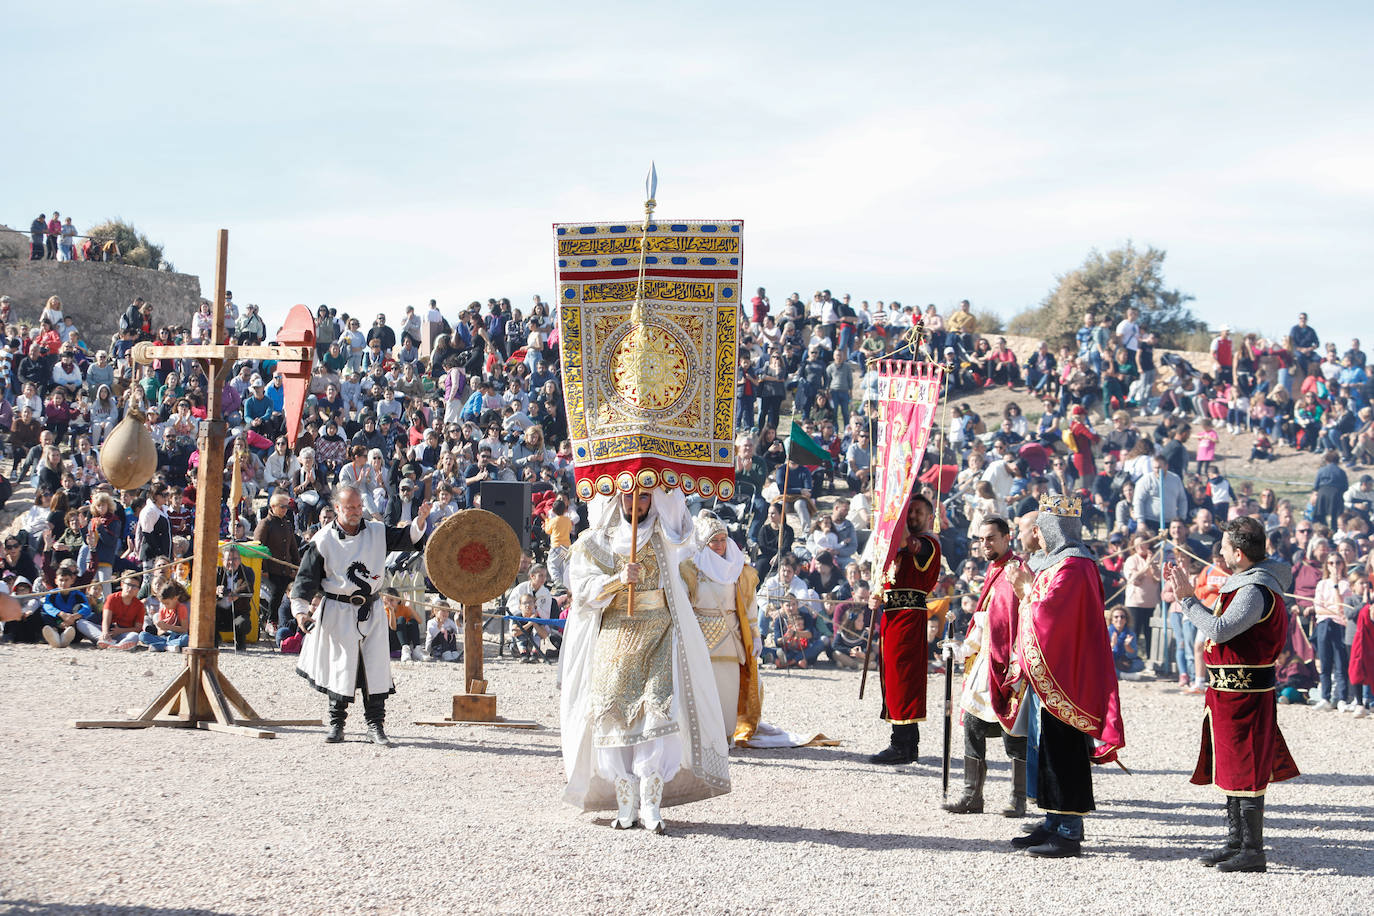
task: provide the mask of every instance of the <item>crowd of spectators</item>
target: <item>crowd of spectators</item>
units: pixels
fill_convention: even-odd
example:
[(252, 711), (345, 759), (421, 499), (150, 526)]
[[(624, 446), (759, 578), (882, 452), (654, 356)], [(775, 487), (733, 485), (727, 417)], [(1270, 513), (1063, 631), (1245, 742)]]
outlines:
[[(1367, 681), (1347, 676), (1350, 647), (1367, 607), (1373, 478), (1346, 476), (1373, 453), (1365, 357), (1356, 341), (1340, 356), (1301, 318), (1279, 343), (1219, 331), (1206, 366), (1155, 349), (1155, 335), (1133, 308), (1117, 323), (1090, 313), (1066, 347), (1044, 343), (1020, 359), (1002, 338), (987, 339), (966, 301), (950, 313), (816, 292), (808, 304), (795, 293), (776, 309), (762, 288), (742, 310), (737, 375), (737, 489), (733, 501), (693, 499), (693, 509), (719, 514), (761, 573), (757, 610), (765, 661), (778, 667), (861, 666), (877, 598), (863, 548), (873, 521), (869, 474), (877, 432), (877, 359), (938, 359), (950, 368), (951, 417), (931, 439), (921, 486), (939, 507), (946, 573), (931, 600), (931, 632), (962, 631), (974, 609), (983, 566), (972, 532), (992, 517), (1023, 527), (1043, 494), (1078, 494), (1100, 558), (1116, 655), (1125, 678), (1165, 672), (1197, 691), (1204, 675), (1194, 633), (1159, 577), (1160, 559), (1187, 561), (1212, 597), (1225, 576), (1217, 548), (1221, 523), (1240, 514), (1259, 517), (1270, 533), (1271, 554), (1292, 566), (1294, 625), (1281, 680), (1291, 698), (1363, 712), (1371, 703)], [(223, 509), (222, 537), (267, 548), (258, 580), (226, 554), (220, 626), (242, 648), (252, 621), (241, 601), (257, 592), (261, 636), (287, 651), (300, 640), (283, 599), (303, 539), (333, 518), (328, 494), (339, 480), (360, 484), (369, 516), (395, 526), (431, 501), (430, 525), (479, 502), (483, 481), (526, 481), (534, 497), (526, 573), (506, 598), (513, 652), (528, 662), (555, 659), (567, 601), (567, 551), (583, 521), (574, 498), (555, 321), (537, 295), (524, 310), (497, 298), (445, 315), (435, 301), (391, 318), (317, 309), (317, 355), (299, 441), (291, 448), (284, 434), (282, 376), (272, 361), (244, 360), (230, 367), (220, 406), (234, 434), (219, 460), (238, 474), (246, 500)], [(150, 302), (130, 302), (111, 341), (92, 348), (55, 296), (34, 322), (12, 315), (1, 297), (0, 424), (8, 433), (11, 485), (32, 486), (32, 504), (8, 538), (0, 568), (12, 593), (55, 590), (6, 624), (6, 638), (160, 649), (184, 644), (198, 428), (208, 387), (201, 362), (176, 358), (135, 367), (128, 357), (136, 342), (264, 341), (271, 335), (256, 305), (236, 306), (230, 293), (224, 327), (215, 329), (208, 302), (186, 327), (159, 325)], [(1253, 461), (1287, 448), (1325, 453), (1309, 499), (1295, 503), (1240, 477), (1229, 479), (1217, 455), (1222, 430), (1248, 445)], [(97, 456), (132, 395), (142, 402), (159, 461), (154, 481), (138, 492), (117, 492), (104, 479)], [(414, 596), (388, 598), (398, 658), (455, 659), (462, 650), (451, 615)], [(794, 460), (779, 429), (793, 416), (829, 461)], [(991, 388), (1010, 389), (1018, 400), (984, 419), (964, 395)]]
[(117, 241), (112, 238), (100, 240), (80, 235), (70, 216), (64, 217), (55, 209), (51, 216), (40, 214), (32, 221), (29, 231), (31, 245), (30, 260), (72, 261), (77, 260), (106, 261), (122, 261), (122, 253)]

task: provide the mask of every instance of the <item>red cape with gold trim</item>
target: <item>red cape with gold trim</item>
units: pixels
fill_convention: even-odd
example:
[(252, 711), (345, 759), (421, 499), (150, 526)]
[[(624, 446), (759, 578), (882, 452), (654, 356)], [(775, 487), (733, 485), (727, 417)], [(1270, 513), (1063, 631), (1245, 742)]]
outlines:
[(1010, 553), (1002, 562), (992, 564), (987, 572), (980, 596), (981, 604), (979, 609), (987, 612), (987, 631), (986, 640), (990, 660), (988, 683), (991, 707), (1000, 720), (1014, 722), (1016, 715), (1016, 702), (1020, 695), (1019, 683), (1011, 679), (1009, 667), (1015, 652), (1019, 620), (1019, 600), (1011, 583), (1010, 574), (1023, 564), (1021, 557)]
[(1028, 600), (1021, 604), (1017, 653), (1021, 667), (1045, 707), (1053, 716), (1094, 739), (1093, 763), (1110, 763), (1125, 744), (1117, 677), (1106, 626), (1101, 581), (1094, 561), (1071, 555), (1037, 572)]

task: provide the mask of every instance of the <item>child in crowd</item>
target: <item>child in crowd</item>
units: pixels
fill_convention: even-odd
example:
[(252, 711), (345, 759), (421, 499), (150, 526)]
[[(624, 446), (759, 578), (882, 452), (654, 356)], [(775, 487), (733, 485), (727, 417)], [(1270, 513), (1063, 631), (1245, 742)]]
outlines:
[(457, 644), (458, 629), (448, 606), (439, 605), (434, 617), (430, 618), (427, 627), (426, 654), (431, 661), (440, 660), (450, 662), (457, 662), (461, 656)]
[(1257, 431), (1254, 435), (1251, 451), (1247, 463), (1252, 463), (1256, 460), (1273, 460), (1275, 456), (1273, 452), (1274, 447), (1273, 442), (1269, 435), (1262, 431)]
[(78, 638), (85, 637), (95, 644), (99, 641), (101, 634), (99, 626), (95, 623), (93, 611), (84, 592), (75, 587), (77, 572), (74, 560), (63, 560), (55, 574), (57, 591), (44, 597), (42, 613), (45, 621), (42, 634), (46, 642), (53, 648), (67, 648)]
[(1198, 441), (1196, 452), (1196, 460), (1198, 473), (1206, 475), (1215, 459), (1215, 451), (1219, 437), (1211, 417), (1204, 417), (1199, 420), (1199, 429), (1196, 434)]
[[(538, 660), (542, 655), (539, 645), (540, 638), (537, 625), (529, 621), (511, 621), (512, 649), (524, 664)], [(535, 593), (525, 592), (518, 600), (516, 616), (527, 618), (538, 617)]]
[(141, 584), (139, 576), (129, 576), (121, 581), (119, 591), (104, 599), (101, 637), (98, 644), (101, 648), (134, 649), (140, 645), (140, 637), (143, 631), (146, 611), (144, 604), (138, 599), (138, 592)]
[(167, 581), (161, 588), (158, 595), (159, 605), (152, 633), (145, 631), (140, 637), (140, 641), (154, 651), (161, 652), (170, 649), (179, 652), (189, 643), (189, 610), (185, 602), (186, 595), (181, 586), (174, 581)]
[(550, 515), (542, 526), (550, 541), (547, 563), (551, 582), (556, 585), (567, 586), (567, 569), (571, 543), (571, 537), (574, 525), (570, 514), (568, 501), (560, 496), (552, 503)]
[(388, 619), (392, 657), (405, 661), (421, 661), (420, 638), (420, 629), (423, 622), (415, 609), (403, 601), (395, 588), (385, 588), (382, 593), (382, 603)]
[(1130, 629), (1127, 612), (1123, 607), (1112, 610), (1109, 634), (1113, 656), (1119, 676), (1124, 679), (1138, 679), (1137, 675), (1144, 670), (1145, 665), (1137, 650), (1135, 634)]
[(1235, 498), (1229, 481), (1225, 478), (1219, 468), (1213, 465), (1207, 475), (1207, 493), (1213, 507), (1212, 511), (1215, 519), (1222, 523), (1228, 519), (1230, 508)]

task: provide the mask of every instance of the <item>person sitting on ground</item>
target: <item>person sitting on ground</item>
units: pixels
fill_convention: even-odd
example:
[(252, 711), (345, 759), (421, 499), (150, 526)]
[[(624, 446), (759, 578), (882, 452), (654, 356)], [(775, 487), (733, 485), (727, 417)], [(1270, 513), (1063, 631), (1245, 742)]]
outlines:
[(1114, 660), (1120, 676), (1134, 675), (1144, 670), (1145, 664), (1138, 654), (1135, 641), (1135, 634), (1131, 631), (1127, 613), (1124, 608), (1117, 608), (1112, 613), (1109, 634)]
[(36, 643), (42, 639), (43, 620), (41, 599), (29, 597), (32, 590), (32, 580), (18, 575), (11, 583), (11, 596), (19, 606), (17, 615), (5, 620), (3, 624), (3, 642)]
[(439, 660), (450, 662), (457, 662), (461, 656), (458, 647), (458, 629), (448, 606), (438, 605), (435, 616), (430, 618), (427, 627), (426, 654), (432, 662)]
[(179, 652), (189, 643), (189, 611), (185, 602), (186, 594), (179, 583), (167, 580), (161, 587), (158, 593), (159, 607), (156, 615), (152, 633), (145, 631), (140, 637), (140, 642), (157, 652), (165, 651), (169, 648)]
[(76, 587), (77, 572), (75, 561), (65, 560), (58, 567), (55, 578), (58, 591), (48, 595), (43, 601), (44, 626), (42, 632), (45, 641), (53, 648), (67, 648), (78, 638), (84, 637), (97, 644), (102, 634), (94, 619), (94, 613), (84, 592)]
[(119, 591), (108, 596), (104, 601), (101, 634), (98, 644), (101, 648), (110, 648), (126, 650), (139, 647), (145, 621), (146, 611), (144, 604), (137, 598), (141, 582), (139, 576), (129, 576), (121, 580)]
[[(542, 655), (540, 648), (541, 634), (537, 631), (544, 629), (532, 621), (512, 621), (512, 641), (513, 651), (524, 664), (538, 660)], [(520, 617), (532, 618), (537, 616), (535, 595), (527, 591), (519, 596), (515, 614)]]
[(422, 651), (420, 647), (420, 629), (423, 622), (417, 610), (403, 600), (396, 588), (387, 588), (382, 591), (382, 602), (387, 615), (390, 631), (391, 652), (396, 653), (401, 661), (421, 661)]

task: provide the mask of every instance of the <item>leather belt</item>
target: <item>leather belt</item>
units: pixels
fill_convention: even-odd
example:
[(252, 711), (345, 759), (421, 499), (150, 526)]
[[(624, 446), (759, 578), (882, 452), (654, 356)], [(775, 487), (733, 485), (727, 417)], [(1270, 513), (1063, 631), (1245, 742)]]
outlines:
[(1222, 692), (1265, 692), (1274, 690), (1276, 686), (1276, 670), (1274, 666), (1222, 665), (1214, 666), (1208, 665), (1209, 688)]
[(371, 604), (376, 597), (375, 595), (370, 596), (366, 596), (360, 593), (355, 593), (351, 595), (343, 595), (327, 592), (323, 592), (325, 598), (358, 607), (362, 607)]
[(926, 609), (927, 591), (910, 588), (890, 588), (885, 593), (884, 604), (885, 610), (914, 609), (912, 608)]

